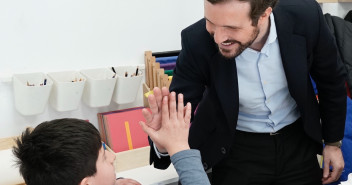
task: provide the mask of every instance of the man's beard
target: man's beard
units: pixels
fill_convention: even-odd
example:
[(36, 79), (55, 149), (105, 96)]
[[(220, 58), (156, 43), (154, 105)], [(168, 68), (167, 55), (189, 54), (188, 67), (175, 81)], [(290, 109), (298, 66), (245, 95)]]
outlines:
[(222, 49), (218, 46), (219, 51), (223, 57), (227, 58), (225, 59), (230, 59), (234, 58), (238, 56), (253, 43), (256, 38), (258, 37), (259, 33), (259, 29), (257, 26), (253, 32), (252, 31), (251, 39), (247, 42), (243, 44), (240, 42), (236, 40), (226, 40), (225, 43), (231, 42), (235, 44), (238, 44), (239, 46), (234, 53), (231, 53), (232, 50)]

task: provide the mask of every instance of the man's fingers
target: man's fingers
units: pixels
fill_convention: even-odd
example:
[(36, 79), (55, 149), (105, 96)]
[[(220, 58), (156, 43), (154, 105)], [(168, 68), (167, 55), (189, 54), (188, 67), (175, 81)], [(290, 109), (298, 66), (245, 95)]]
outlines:
[(160, 88), (156, 87), (154, 87), (153, 92), (154, 95), (156, 100), (156, 104), (158, 108), (160, 108), (162, 103), (161, 104), (163, 96), (162, 95)]
[(161, 92), (163, 97), (166, 96), (170, 95), (169, 94), (169, 89), (165, 87), (162, 87), (161, 91), (163, 92)]
[(150, 112), (145, 108), (143, 108), (142, 111), (143, 117), (146, 119), (147, 123), (150, 123), (152, 119), (152, 116)]
[(155, 130), (148, 126), (145, 122), (141, 121), (139, 123), (142, 128), (144, 132), (150, 136), (152, 136), (154, 134)]
[(164, 96), (163, 98), (161, 110), (162, 110), (161, 115), (162, 113), (162, 125), (168, 122), (169, 120), (168, 100), (168, 96)]
[(322, 184), (329, 184), (333, 182), (335, 180), (330, 177), (329, 178), (325, 178), (327, 179), (323, 178)]
[(339, 176), (339, 171), (335, 170), (334, 169), (331, 173), (331, 177), (333, 180), (334, 181), (338, 180)]
[(344, 166), (343, 164), (335, 163), (331, 163), (333, 164), (332, 167), (333, 169), (331, 173), (331, 178), (335, 180), (334, 181), (338, 180), (340, 177), (342, 173)]
[(330, 160), (324, 160), (323, 174), (323, 178), (328, 178), (330, 173), (329, 168), (330, 164)]
[(169, 105), (170, 111), (170, 119), (176, 119), (177, 117), (176, 102), (176, 94), (175, 92), (171, 92), (170, 95)]
[(191, 107), (191, 103), (188, 102), (186, 105), (185, 110), (185, 114), (184, 119), (185, 123), (190, 124), (191, 114), (192, 108)]
[(181, 94), (178, 94), (178, 98), (177, 109), (177, 116), (178, 120), (182, 120), (184, 117), (184, 107), (183, 98), (183, 94), (179, 93)]
[(150, 94), (148, 97), (149, 106), (152, 113), (153, 114), (157, 114), (159, 110), (159, 105), (158, 107), (157, 102), (155, 96), (156, 95)]

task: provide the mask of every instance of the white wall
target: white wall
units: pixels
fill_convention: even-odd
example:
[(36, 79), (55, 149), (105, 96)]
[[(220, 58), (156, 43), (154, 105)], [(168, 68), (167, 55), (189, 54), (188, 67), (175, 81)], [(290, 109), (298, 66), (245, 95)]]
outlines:
[(123, 105), (118, 105), (112, 102), (110, 106), (101, 108), (90, 108), (82, 103), (77, 111), (58, 112), (48, 106), (44, 113), (36, 116), (22, 116), (15, 110), (11, 77), (13, 73), (36, 72), (46, 72), (69, 70), (77, 70), (100, 67), (144, 64), (144, 50), (161, 51), (180, 50), (180, 32), (184, 28), (203, 17), (203, 0), (117, 0), (61, 0), (57, 1), (45, 0), (0, 0), (0, 119), (0, 138), (19, 134), (28, 126), (34, 127), (42, 121), (58, 118), (69, 117), (88, 119), (97, 126), (97, 113), (101, 112), (142, 105), (142, 89), (135, 103)]
[(324, 14), (326, 13), (343, 18), (345, 17), (348, 12), (348, 11), (352, 10), (352, 3), (322, 3), (321, 6)]

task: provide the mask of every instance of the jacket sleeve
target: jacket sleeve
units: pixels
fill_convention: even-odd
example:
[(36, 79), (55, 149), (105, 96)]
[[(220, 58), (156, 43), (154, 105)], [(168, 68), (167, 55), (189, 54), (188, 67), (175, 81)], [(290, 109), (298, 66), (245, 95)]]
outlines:
[(337, 52), (337, 48), (336, 43), (324, 19), (321, 9), (317, 3), (316, 3), (318, 11), (317, 10), (318, 15), (319, 27), (317, 43), (315, 45), (313, 49), (313, 63), (311, 67), (310, 74), (316, 83), (319, 95), (319, 108), (323, 132), (323, 138), (325, 142), (334, 142), (342, 139), (344, 135), (344, 130), (346, 114), (346, 92), (344, 82), (345, 84), (345, 70)]

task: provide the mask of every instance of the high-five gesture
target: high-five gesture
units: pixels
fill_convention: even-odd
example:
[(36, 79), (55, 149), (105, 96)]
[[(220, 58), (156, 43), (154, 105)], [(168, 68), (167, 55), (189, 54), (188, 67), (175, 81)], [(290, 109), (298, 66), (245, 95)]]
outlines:
[(156, 145), (158, 147), (166, 149), (170, 156), (180, 151), (189, 149), (188, 139), (190, 122), (191, 116), (191, 104), (187, 103), (186, 107), (184, 107), (183, 99), (183, 95), (181, 94), (178, 95), (178, 103), (176, 103), (176, 93), (172, 92), (169, 96), (165, 96), (162, 98), (161, 113), (161, 125), (156, 129), (152, 127), (148, 124), (141, 122), (140, 123), (144, 131), (146, 132)]

